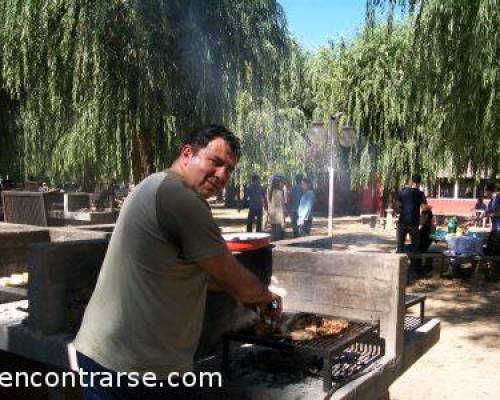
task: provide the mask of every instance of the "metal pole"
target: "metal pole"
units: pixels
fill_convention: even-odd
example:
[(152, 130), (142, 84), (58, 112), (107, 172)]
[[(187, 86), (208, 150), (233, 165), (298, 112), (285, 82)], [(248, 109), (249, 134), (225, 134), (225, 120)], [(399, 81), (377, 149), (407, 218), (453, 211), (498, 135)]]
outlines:
[(329, 175), (329, 196), (328, 219), (328, 236), (333, 236), (333, 223), (334, 201), (334, 141), (337, 134), (337, 118), (332, 116), (329, 122), (328, 130), (330, 142), (330, 152), (329, 169), (328, 167)]
[(328, 236), (332, 236), (333, 234), (333, 188), (334, 176), (333, 167), (331, 166), (330, 165), (328, 169), (329, 173), (329, 201), (328, 222)]

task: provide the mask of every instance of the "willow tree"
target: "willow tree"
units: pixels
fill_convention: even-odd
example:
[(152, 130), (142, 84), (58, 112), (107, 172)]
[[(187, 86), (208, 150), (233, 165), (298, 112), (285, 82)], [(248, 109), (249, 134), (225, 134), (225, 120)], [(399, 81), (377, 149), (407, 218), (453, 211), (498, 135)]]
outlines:
[[(414, 96), (409, 99), (408, 107), (412, 107), (419, 119), (424, 120), (434, 110), (439, 110), (439, 118), (436, 122), (439, 134), (439, 140), (450, 147), (455, 172), (459, 173), (464, 172), (470, 164), (474, 170), (491, 170), (494, 176), (500, 169), (500, 73), (500, 3), (496, 0), (397, 0), (399, 4), (408, 5), (416, 11), (412, 27), (415, 33), (412, 45), (414, 52), (415, 72), (413, 76)], [(368, 0), (370, 15), (379, 7), (396, 4), (396, 0)]]
[(22, 168), (20, 157), (20, 144), (18, 141), (19, 128), (17, 125), (19, 113), (18, 104), (10, 99), (10, 97), (4, 92), (0, 90), (0, 177), (11, 174), (9, 177), (15, 179), (19, 178)]
[[(387, 186), (398, 186), (413, 172), (423, 170), (428, 175), (439, 168), (446, 156), (443, 149), (433, 143), (434, 137), (429, 130), (433, 126), (430, 122), (424, 125), (417, 121), (412, 109), (407, 106), (407, 99), (412, 96), (411, 78), (413, 71), (411, 43), (413, 34), (406, 24), (395, 26), (392, 34), (388, 34), (386, 26), (366, 29), (348, 45), (341, 42), (330, 48), (326, 48), (319, 52), (314, 61), (313, 78), (316, 101), (319, 107), (330, 115), (343, 110), (348, 118), (340, 123), (351, 122), (359, 133), (359, 140), (350, 153), (351, 180), (354, 186), (366, 183), (372, 177), (378, 175)], [(342, 160), (341, 153), (337, 159)]]
[(275, 0), (259, 0), (250, 2), (245, 0), (137, 0), (89, 1), (71, 0), (49, 1), (0, 0), (0, 55), (1, 65), (0, 86), (9, 97), (9, 101), (19, 105), (18, 122), (22, 136), (16, 140), (22, 147), (24, 174), (50, 174), (56, 179), (82, 178), (89, 182), (115, 175), (127, 179), (132, 173), (135, 181), (157, 168), (164, 167), (173, 157), (180, 133), (200, 124), (210, 122), (230, 123), (238, 91), (245, 89), (256, 93), (275, 89), (277, 59), (281, 59), (287, 45), (286, 24), (282, 10)]
[(279, 59), (276, 65), (276, 77), (274, 90), (261, 93), (249, 90), (240, 91), (234, 114), (234, 130), (241, 135), (243, 155), (237, 171), (237, 178), (240, 184), (248, 182), (252, 174), (257, 174), (264, 178), (268, 178), (275, 174), (283, 174), (290, 178), (300, 172), (307, 172), (310, 176), (314, 172), (308, 156), (308, 150), (310, 145), (307, 135), (310, 117), (313, 106), (308, 74), (309, 54), (290, 39), (286, 56)]

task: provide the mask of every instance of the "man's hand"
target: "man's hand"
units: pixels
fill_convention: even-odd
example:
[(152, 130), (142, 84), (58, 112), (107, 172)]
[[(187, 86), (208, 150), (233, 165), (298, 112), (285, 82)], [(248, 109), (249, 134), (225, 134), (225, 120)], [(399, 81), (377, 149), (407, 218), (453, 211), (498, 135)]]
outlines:
[(210, 276), (209, 275), (208, 281), (208, 285), (207, 289), (210, 291), (215, 292), (222, 292), (225, 290)]
[(267, 316), (274, 320), (280, 317), (282, 313), (282, 298), (276, 294), (271, 292), (273, 300), (269, 303), (261, 303), (256, 305), (257, 311), (261, 316)]

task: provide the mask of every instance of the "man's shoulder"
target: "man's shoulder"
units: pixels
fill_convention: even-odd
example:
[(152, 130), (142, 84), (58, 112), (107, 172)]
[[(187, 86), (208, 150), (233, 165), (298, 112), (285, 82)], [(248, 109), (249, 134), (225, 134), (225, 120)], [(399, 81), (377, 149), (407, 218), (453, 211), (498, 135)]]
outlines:
[(409, 191), (408, 192), (415, 196), (422, 197), (426, 196), (425, 195), (423, 191), (418, 188), (408, 187), (410, 188), (405, 188)]
[(405, 200), (412, 201), (412, 202), (416, 200), (424, 202), (426, 199), (424, 192), (417, 188), (405, 187), (400, 190), (399, 194), (399, 198)]
[(167, 200), (170, 202), (179, 203), (176, 205), (185, 205), (187, 206), (192, 205), (192, 202), (198, 202), (203, 204), (207, 204), (205, 199), (185, 182), (182, 177), (175, 173), (168, 170), (164, 175), (161, 183), (158, 189), (157, 196), (164, 201)]
[(400, 198), (408, 196), (411, 192), (411, 188), (407, 187), (403, 187), (399, 192), (398, 194)]

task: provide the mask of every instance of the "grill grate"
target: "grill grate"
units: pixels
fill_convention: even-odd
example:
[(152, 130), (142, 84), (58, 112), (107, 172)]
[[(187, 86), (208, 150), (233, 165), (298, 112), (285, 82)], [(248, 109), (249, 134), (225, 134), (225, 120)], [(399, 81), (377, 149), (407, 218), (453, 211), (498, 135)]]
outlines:
[(408, 315), (406, 315), (404, 321), (404, 331), (408, 333), (412, 332), (419, 328), (422, 324), (420, 317)]
[(356, 378), (368, 372), (372, 367), (376, 366), (375, 361), (382, 357), (384, 354), (384, 342), (377, 337), (373, 336), (370, 340), (362, 343), (360, 342), (355, 343), (347, 348), (337, 357), (332, 361), (332, 370), (333, 380), (338, 388), (339, 387)]
[[(323, 377), (323, 388), (325, 392), (330, 391), (335, 373), (341, 374), (342, 368), (337, 366), (336, 373), (333, 369), (339, 362), (335, 362), (344, 350), (365, 338), (372, 336), (378, 337), (378, 324), (370, 322), (360, 321), (349, 321), (349, 326), (338, 335), (318, 337), (308, 341), (293, 342), (290, 338), (280, 335), (257, 336), (253, 329), (236, 332), (230, 332), (223, 335), (223, 350), (222, 369), (228, 376), (228, 371), (230, 342), (232, 341), (249, 344), (254, 344), (279, 350), (299, 353), (321, 357), (323, 361), (323, 368), (321, 374)], [(323, 315), (317, 315), (324, 318), (337, 319), (336, 317)], [(383, 346), (378, 349), (383, 352)]]
[(306, 349), (312, 351), (323, 351), (330, 352), (335, 348), (347, 346), (347, 342), (351, 343), (358, 338), (373, 331), (377, 327), (372, 324), (360, 322), (349, 322), (349, 327), (338, 335), (318, 337), (310, 341), (296, 342), (292, 342), (294, 346), (300, 349)]

